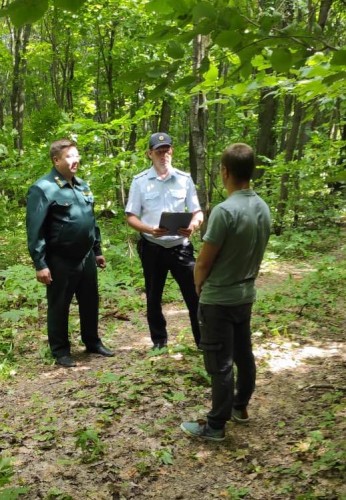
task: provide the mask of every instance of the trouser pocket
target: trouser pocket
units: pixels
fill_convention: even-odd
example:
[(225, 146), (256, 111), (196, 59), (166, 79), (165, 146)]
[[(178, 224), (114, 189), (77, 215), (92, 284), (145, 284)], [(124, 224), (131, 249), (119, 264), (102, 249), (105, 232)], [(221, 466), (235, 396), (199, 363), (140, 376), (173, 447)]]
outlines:
[(219, 372), (221, 368), (221, 356), (223, 345), (222, 343), (206, 343), (200, 342), (200, 348), (202, 349), (204, 356), (204, 361), (206, 370), (210, 375), (215, 374)]

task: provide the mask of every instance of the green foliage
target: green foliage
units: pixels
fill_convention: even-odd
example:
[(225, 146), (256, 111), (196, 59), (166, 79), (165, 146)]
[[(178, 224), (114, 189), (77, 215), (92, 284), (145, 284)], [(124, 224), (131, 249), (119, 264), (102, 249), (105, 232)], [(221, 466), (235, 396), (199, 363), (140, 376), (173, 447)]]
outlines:
[(54, 487), (51, 487), (47, 493), (47, 497), (46, 495), (45, 500), (73, 500), (73, 498), (71, 495), (67, 494), (66, 494), (58, 488)]
[(335, 241), (338, 241), (340, 237), (340, 227), (325, 227), (327, 226), (316, 229), (301, 228), (299, 229), (291, 229), (286, 231), (280, 236), (271, 235), (269, 243), (267, 253), (271, 258), (275, 258), (279, 257), (289, 259), (306, 259), (317, 253), (322, 255), (327, 252), (335, 246)]
[(12, 478), (14, 475), (14, 469), (12, 463), (12, 458), (0, 455), (0, 496), (1, 500), (16, 500), (22, 495), (28, 493), (29, 489), (21, 487), (14, 487), (4, 488), (2, 487), (10, 483)]
[(298, 161), (286, 162), (282, 155), (277, 156), (271, 166), (264, 166), (265, 172), (264, 176), (259, 183), (255, 183), (255, 189), (266, 201), (271, 208), (273, 227), (277, 224), (279, 215), (276, 208), (281, 198), (281, 179), (283, 175), (288, 175), (286, 186), (290, 196), (285, 203), (285, 215), (283, 224), (286, 231), (293, 227), (304, 227), (308, 229), (322, 228), (328, 225), (333, 225), (344, 217), (344, 206), (345, 194), (342, 189), (333, 192), (333, 182), (341, 182), (344, 171), (344, 166), (339, 160), (340, 150), (343, 146), (343, 141), (327, 141), (320, 132), (316, 132), (312, 135), (310, 145), (306, 146), (304, 157)]
[(16, 27), (20, 27), (24, 24), (30, 24), (36, 21), (42, 17), (48, 7), (48, 0), (14, 0), (7, 8), (3, 8), (0, 12), (0, 16), (9, 15), (13, 23)]
[(167, 465), (172, 465), (173, 463), (173, 453), (171, 448), (165, 448), (157, 450), (156, 450), (152, 452), (153, 457), (160, 463), (158, 464)]
[[(319, 428), (313, 430), (309, 430), (309, 425), (304, 437), (295, 444), (292, 451), (292, 455), (297, 459), (288, 467), (277, 468), (277, 472), (283, 475), (291, 475), (295, 481), (298, 478), (318, 476), (325, 478), (332, 477), (338, 472), (342, 475), (345, 471), (345, 450), (344, 443), (341, 435), (335, 439), (331, 439), (323, 429), (325, 428), (325, 420), (323, 417), (319, 422)], [(317, 498), (315, 494), (315, 490), (302, 495), (298, 495), (297, 498)], [(337, 407), (336, 405), (331, 405), (329, 413), (333, 414)], [(312, 416), (306, 416), (306, 425)], [(331, 418), (328, 414), (327, 421)], [(325, 495), (321, 491), (321, 497)]]
[(3, 356), (8, 359), (11, 357), (13, 350), (13, 341), (14, 335), (16, 332), (16, 330), (11, 328), (4, 328), (1, 333), (0, 344), (0, 360)]
[(247, 496), (250, 492), (250, 491), (248, 488), (244, 487), (238, 488), (232, 485), (227, 488), (227, 492), (228, 498), (230, 498), (232, 500), (238, 500), (243, 498)]
[(0, 270), (0, 315), (2, 326), (2, 330), (0, 334), (0, 377), (6, 379), (15, 374), (16, 358), (14, 354), (14, 346), (17, 346), (19, 336), (22, 328), (36, 323), (39, 316), (39, 307), (45, 296), (45, 287), (41, 285), (37, 282), (33, 268), (20, 264), (16, 264), (4, 270)]
[[(6, 7), (0, 8), (0, 17), (9, 16), (13, 24), (17, 27), (27, 24), (33, 23), (39, 20), (44, 15), (48, 8), (48, 0), (15, 0)], [(76, 11), (83, 5), (86, 0), (54, 0), (54, 3), (57, 7), (71, 11)]]
[[(259, 293), (254, 309), (256, 313), (253, 324), (255, 330), (265, 331), (270, 335), (280, 335), (285, 336), (290, 335), (291, 326), (298, 318), (304, 318), (309, 325), (308, 329), (310, 334), (314, 324), (320, 322), (328, 324), (331, 331), (339, 326), (331, 326), (329, 320), (340, 306), (339, 300), (343, 295), (343, 289), (346, 278), (346, 270), (343, 262), (335, 258), (326, 258), (325, 261), (321, 261), (316, 270), (312, 270), (299, 280), (290, 277), (278, 288), (268, 291)], [(304, 329), (300, 326), (300, 335), (304, 335)]]
[(45, 296), (45, 287), (36, 281), (34, 270), (27, 266), (21, 264), (17, 264), (5, 270), (0, 271), (0, 280), (1, 285), (0, 290), (0, 317), (7, 322), (20, 322), (25, 320), (36, 319), (38, 314), (37, 307), (41, 303)]
[(12, 461), (9, 457), (5, 457), (1, 455), (0, 458), (0, 487), (1, 487), (7, 484), (11, 481), (11, 477), (14, 475), (14, 471), (12, 463)]
[(29, 491), (29, 489), (24, 487), (15, 487), (13, 488), (5, 488), (0, 490), (0, 496), (1, 500), (16, 500), (21, 496), (27, 494)]
[(100, 438), (97, 431), (92, 428), (87, 428), (76, 431), (75, 435), (77, 439), (75, 444), (76, 448), (80, 448), (82, 452), (82, 461), (87, 463), (91, 463), (95, 461), (99, 458), (104, 454), (105, 447)]
[[(30, 153), (30, 157), (34, 156), (36, 147), (39, 149), (40, 155), (40, 163), (43, 162), (45, 169), (48, 169), (50, 161), (48, 158), (48, 150), (46, 143), (50, 142), (54, 136), (56, 132), (57, 123), (62, 119), (62, 112), (56, 104), (49, 102), (47, 105), (43, 106), (38, 110), (32, 110), (25, 124), (26, 128), (26, 133), (28, 140), (32, 145), (32, 150)], [(35, 165), (35, 172), (38, 178), (39, 171), (37, 173), (37, 165)], [(31, 169), (29, 166), (29, 171), (31, 175)], [(41, 145), (45, 145), (44, 149)], [(23, 168), (23, 172), (27, 169)], [(21, 160), (24, 162), (25, 158)]]

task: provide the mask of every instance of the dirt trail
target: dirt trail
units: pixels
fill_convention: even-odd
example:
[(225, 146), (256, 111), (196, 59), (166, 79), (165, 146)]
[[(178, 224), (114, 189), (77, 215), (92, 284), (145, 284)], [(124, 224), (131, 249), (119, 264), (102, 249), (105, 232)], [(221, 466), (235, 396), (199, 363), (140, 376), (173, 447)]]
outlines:
[[(202, 418), (209, 405), (210, 390), (202, 375), (200, 354), (194, 350), (190, 339), (191, 349), (177, 349), (154, 358), (148, 355), (149, 341), (144, 316), (140, 314), (127, 322), (108, 320), (102, 324), (108, 344), (117, 352), (114, 358), (87, 356), (74, 338), (74, 350), (78, 363), (77, 367), (69, 370), (42, 364), (34, 340), (30, 349), (22, 353), (21, 367), (16, 377), (0, 388), (0, 447), (5, 453), (14, 457), (15, 473), (11, 486), (27, 486), (30, 490), (20, 498), (31, 500), (41, 499), (106, 500), (118, 499), (203, 500), (228, 498), (265, 499), (294, 499), (312, 490), (317, 495), (302, 498), (346, 499), (346, 492), (337, 464), (334, 472), (323, 475), (315, 473), (312, 461), (314, 443), (308, 443), (307, 435), (324, 425), (324, 439), (345, 433), (345, 408), (340, 401), (345, 390), (344, 373), (346, 358), (344, 330), (331, 338), (327, 328), (322, 328), (317, 338), (304, 337), (291, 339), (274, 338), (267, 340), (256, 334), (254, 340), (258, 369), (257, 388), (250, 406), (251, 424), (244, 426), (228, 423), (226, 440), (219, 444), (190, 439), (179, 430), (181, 419)], [(182, 331), (189, 331), (188, 316), (181, 304), (165, 305), (172, 348), (177, 346)], [(76, 447), (77, 433), (86, 428), (96, 429), (105, 448), (93, 462), (88, 462), (82, 448)], [(283, 269), (265, 269), (257, 281), (261, 289), (276, 288), (289, 273), (298, 277), (312, 269), (308, 266), (300, 270), (289, 264)], [(327, 417), (331, 404), (338, 403), (337, 397), (340, 403), (334, 417)], [(340, 390), (333, 401), (322, 396)], [(95, 449), (100, 442), (96, 441), (90, 450)]]

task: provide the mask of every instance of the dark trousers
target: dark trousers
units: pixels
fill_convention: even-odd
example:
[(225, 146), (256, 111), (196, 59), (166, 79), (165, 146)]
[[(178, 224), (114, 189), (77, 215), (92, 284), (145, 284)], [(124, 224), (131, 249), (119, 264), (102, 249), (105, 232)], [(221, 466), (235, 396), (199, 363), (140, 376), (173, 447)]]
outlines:
[[(201, 335), (201, 347), (203, 351), (205, 367), (211, 378), (212, 390), (212, 407), (207, 416), (209, 425), (217, 430), (224, 427), (226, 422), (231, 418), (232, 408), (241, 409), (246, 407), (255, 389), (256, 367), (252, 349), (250, 324), (252, 304), (247, 304), (236, 306), (210, 305), (200, 304), (198, 313)], [(236, 384), (234, 384), (234, 376), (233, 363), (237, 369), (237, 375)]]
[(101, 343), (98, 333), (98, 307), (99, 301), (97, 279), (97, 271), (94, 253), (91, 251), (85, 259), (79, 262), (73, 262), (69, 261), (65, 258), (55, 255), (50, 255), (48, 259), (48, 263), (53, 280), (51, 284), (47, 286), (47, 293), (48, 311), (47, 315), (48, 331), (48, 338), (51, 351), (54, 357), (58, 357), (70, 354), (70, 345), (68, 333), (68, 319), (70, 306), (73, 296), (75, 295), (78, 303), (80, 320), (81, 338), (87, 348), (92, 348)]
[(164, 248), (157, 244), (149, 242), (142, 237), (138, 243), (138, 252), (141, 259), (144, 274), (147, 304), (147, 319), (151, 336), (153, 343), (162, 342), (167, 341), (166, 321), (162, 311), (161, 301), (168, 272), (169, 270), (179, 286), (184, 300), (189, 311), (189, 315), (193, 334), (196, 345), (199, 346), (200, 336), (199, 326), (197, 317), (198, 305), (198, 297), (195, 290), (193, 275), (195, 260), (193, 254), (193, 246), (190, 242), (187, 246), (180, 245), (172, 248)]

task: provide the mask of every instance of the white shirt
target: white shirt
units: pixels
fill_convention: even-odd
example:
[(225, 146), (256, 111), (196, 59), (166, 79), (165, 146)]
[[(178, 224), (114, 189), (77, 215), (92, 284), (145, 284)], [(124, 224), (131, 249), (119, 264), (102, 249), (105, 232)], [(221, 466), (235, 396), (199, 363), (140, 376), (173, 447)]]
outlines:
[[(126, 213), (135, 215), (148, 225), (154, 227), (158, 226), (162, 212), (185, 212), (186, 210), (193, 213), (201, 210), (197, 195), (196, 189), (190, 174), (171, 167), (168, 176), (164, 179), (160, 179), (154, 167), (152, 167), (135, 176), (131, 184), (128, 201), (125, 210)], [(142, 235), (151, 242), (158, 244), (167, 248), (182, 244), (187, 244), (188, 239), (180, 236), (164, 236), (159, 238), (155, 238), (149, 234), (145, 233)]]

